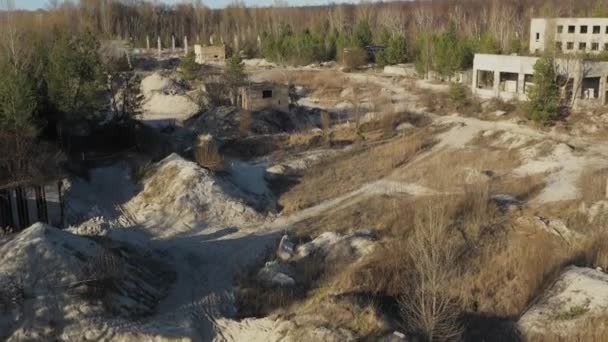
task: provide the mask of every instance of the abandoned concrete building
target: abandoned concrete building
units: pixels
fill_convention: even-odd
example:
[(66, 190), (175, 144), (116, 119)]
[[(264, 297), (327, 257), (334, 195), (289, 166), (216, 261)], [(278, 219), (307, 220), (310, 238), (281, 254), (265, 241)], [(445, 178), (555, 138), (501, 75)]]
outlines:
[(265, 82), (263, 83), (252, 83), (246, 86), (240, 87), (238, 93), (238, 106), (243, 109), (254, 112), (269, 109), (285, 112), (289, 112), (289, 89), (288, 85)]
[(226, 52), (226, 45), (221, 45), (203, 46), (196, 44), (198, 45), (194, 45), (195, 59), (196, 63), (201, 64), (208, 62), (221, 62), (225, 61), (227, 53)]
[(535, 18), (531, 20), (530, 31), (530, 53), (538, 53), (555, 48), (555, 51), (563, 53), (583, 53), (596, 54), (608, 51), (608, 18)]
[[(527, 93), (533, 83), (533, 66), (540, 57), (482, 54), (476, 54), (474, 58), (472, 92), (482, 98), (498, 98), (506, 100), (516, 99), (524, 101), (528, 99)], [(601, 62), (575, 58), (559, 58), (555, 60), (559, 78), (558, 83), (561, 89), (563, 98), (570, 100), (570, 104), (576, 107), (592, 107), (607, 104), (608, 96), (608, 62)]]
[[(578, 108), (594, 107), (606, 105), (608, 101), (608, 62), (592, 60), (584, 57), (585, 54), (608, 52), (608, 18), (533, 18), (530, 27), (530, 52), (534, 54), (547, 50), (556, 52), (561, 56), (555, 59), (555, 65), (558, 76), (558, 85), (561, 91), (562, 98), (568, 105)], [(539, 57), (531, 56), (475, 54), (473, 63), (472, 92), (481, 98), (499, 98), (505, 100), (528, 100), (528, 92), (533, 83), (534, 66)]]

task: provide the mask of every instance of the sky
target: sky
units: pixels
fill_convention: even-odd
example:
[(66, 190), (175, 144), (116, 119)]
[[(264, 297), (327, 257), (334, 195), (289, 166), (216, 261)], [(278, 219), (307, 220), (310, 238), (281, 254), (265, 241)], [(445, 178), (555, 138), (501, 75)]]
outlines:
[[(14, 0), (16, 8), (34, 10), (39, 8), (43, 8), (47, 5), (47, 0)], [(327, 0), (290, 0), (287, 2), (291, 5), (311, 5), (326, 4), (331, 2)], [(232, 2), (232, 0), (208, 0), (203, 2), (208, 6), (214, 8), (219, 8), (223, 7)], [(244, 0), (247, 5), (259, 6), (272, 5), (274, 2), (274, 0)], [(166, 0), (165, 3), (176, 3), (183, 2), (183, 0)], [(346, 2), (344, 1), (332, 1), (333, 2)]]

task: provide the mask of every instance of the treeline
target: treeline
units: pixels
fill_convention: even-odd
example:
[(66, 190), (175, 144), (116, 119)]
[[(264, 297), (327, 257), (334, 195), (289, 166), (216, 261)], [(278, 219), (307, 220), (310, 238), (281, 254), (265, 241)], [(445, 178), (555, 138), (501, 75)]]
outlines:
[[(78, 4), (56, 1), (45, 11), (19, 13), (19, 20), (47, 33), (51, 27), (58, 27), (69, 32), (92, 32), (106, 38), (129, 39), (135, 47), (145, 47), (148, 38), (153, 44), (159, 36), (165, 46), (170, 46), (173, 35), (181, 46), (184, 37), (188, 37), (190, 43), (225, 43), (234, 51), (242, 51), (250, 57), (261, 56), (274, 61), (297, 64), (339, 59), (343, 47), (360, 48), (364, 43), (388, 46), (389, 50), (377, 57), (382, 65), (425, 58), (431, 52), (428, 44), (440, 43), (444, 32), (448, 31), (472, 52), (483, 46), (485, 51), (500, 52), (520, 52), (528, 43), (530, 18), (537, 16), (608, 16), (608, 0), (443, 0), (347, 4), (307, 7), (288, 7), (284, 5), (261, 8), (246, 8), (243, 3), (235, 2), (223, 9), (210, 9), (199, 0), (173, 5), (141, 0), (81, 0)], [(442, 59), (438, 54), (434, 60)]]
[(114, 121), (128, 122), (131, 115), (137, 114), (139, 83), (134, 88), (132, 80), (134, 76), (125, 55), (116, 57), (103, 57), (100, 53), (100, 41), (94, 32), (69, 32), (58, 27), (51, 28), (49, 33), (43, 32), (22, 22), (12, 13), (5, 13), (0, 22), (0, 185), (33, 181), (54, 172), (60, 151), (70, 152), (69, 139), (63, 139), (86, 128), (89, 122), (107, 120), (109, 113)]

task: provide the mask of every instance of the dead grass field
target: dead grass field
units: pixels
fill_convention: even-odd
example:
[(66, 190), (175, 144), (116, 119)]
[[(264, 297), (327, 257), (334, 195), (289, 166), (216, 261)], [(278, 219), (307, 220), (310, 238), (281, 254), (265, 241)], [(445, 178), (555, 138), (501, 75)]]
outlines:
[(280, 197), (279, 203), (286, 213), (305, 208), (360, 188), (364, 184), (387, 176), (392, 170), (405, 164), (423, 150), (432, 145), (432, 132), (426, 128), (414, 134), (400, 137), (384, 142), (359, 146), (350, 151), (322, 162), (306, 170), (296, 185)]

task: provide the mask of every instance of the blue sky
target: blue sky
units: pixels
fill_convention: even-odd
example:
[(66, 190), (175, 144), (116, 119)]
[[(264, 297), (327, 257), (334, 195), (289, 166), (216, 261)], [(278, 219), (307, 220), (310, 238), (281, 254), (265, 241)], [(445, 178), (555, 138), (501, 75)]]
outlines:
[[(47, 5), (47, 0), (15, 0), (15, 4), (17, 8), (35, 10), (33, 9), (43, 8)], [(303, 5), (326, 4), (331, 1), (325, 0), (291, 0), (287, 2), (292, 5)], [(223, 7), (231, 2), (231, 0), (208, 0), (203, 2), (207, 5), (214, 8)], [(274, 0), (245, 0), (245, 3), (249, 5), (258, 5), (256, 6), (272, 5), (274, 2)], [(163, 2), (170, 3), (176, 3), (183, 2), (183, 0), (167, 0)], [(335, 2), (346, 2), (344, 1), (332, 1)]]

